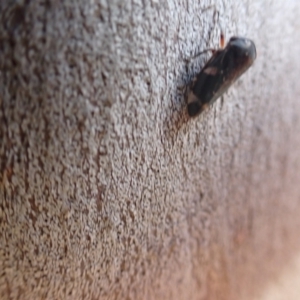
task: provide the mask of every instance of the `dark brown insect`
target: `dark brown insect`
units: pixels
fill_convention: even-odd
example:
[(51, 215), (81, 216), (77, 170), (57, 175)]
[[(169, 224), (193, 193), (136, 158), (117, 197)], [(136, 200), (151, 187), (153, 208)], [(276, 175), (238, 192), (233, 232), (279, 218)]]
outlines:
[[(187, 94), (188, 114), (192, 117), (197, 115), (203, 111), (205, 107), (214, 102), (252, 65), (256, 57), (256, 48), (254, 42), (249, 39), (241, 37), (232, 37), (224, 49), (215, 50), (213, 55), (200, 72), (194, 79), (187, 89)], [(224, 43), (224, 38), (222, 37), (220, 42)]]

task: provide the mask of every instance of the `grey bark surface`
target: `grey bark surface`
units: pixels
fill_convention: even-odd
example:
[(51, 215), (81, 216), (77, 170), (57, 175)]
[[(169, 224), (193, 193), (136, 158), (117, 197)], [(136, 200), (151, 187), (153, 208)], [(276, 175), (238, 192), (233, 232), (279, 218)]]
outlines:
[[(0, 6), (0, 299), (255, 299), (259, 299), (268, 285), (278, 279), (299, 254), (300, 198), (300, 104), (299, 100), (300, 48), (300, 1), (283, 1), (204, 1), (100, 1), (2, 1)], [(257, 59), (253, 67), (231, 87), (225, 95), (194, 120), (187, 117), (185, 101), (180, 89), (203, 65), (209, 55), (201, 56), (186, 67), (184, 59), (206, 48), (217, 47), (221, 29), (227, 37), (238, 35), (253, 38), (257, 47)], [(285, 299), (297, 299), (285, 294)]]

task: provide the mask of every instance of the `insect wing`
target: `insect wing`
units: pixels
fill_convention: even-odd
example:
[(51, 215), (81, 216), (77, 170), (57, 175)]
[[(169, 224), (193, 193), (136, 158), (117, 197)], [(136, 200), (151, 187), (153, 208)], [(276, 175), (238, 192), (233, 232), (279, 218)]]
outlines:
[(204, 105), (213, 102), (216, 98), (217, 94), (219, 94), (225, 88), (224, 83), (226, 80), (226, 75), (227, 71), (223, 67), (224, 61), (224, 57), (226, 53), (225, 50), (220, 50), (215, 53), (212, 57), (206, 64), (199, 74), (197, 75), (194, 83), (191, 88), (192, 93), (197, 96), (198, 99), (200, 99), (202, 105)]

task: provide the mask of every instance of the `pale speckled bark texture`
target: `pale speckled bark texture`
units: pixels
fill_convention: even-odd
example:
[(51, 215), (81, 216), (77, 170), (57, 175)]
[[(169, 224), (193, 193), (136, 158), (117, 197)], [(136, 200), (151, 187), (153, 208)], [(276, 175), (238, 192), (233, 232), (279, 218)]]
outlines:
[[(299, 262), (300, 244), (299, 230), (300, 226), (300, 100), (300, 58), (300, 1), (234, 0), (210, 2), (185, 0), (114, 1), (0, 0), (0, 299), (184, 299), (246, 300), (251, 299), (298, 299), (297, 286), (292, 280), (300, 277), (300, 268), (288, 273), (295, 261)], [(220, 99), (195, 119), (188, 118), (181, 88), (203, 65), (209, 55), (200, 56), (187, 67), (184, 59), (205, 48), (217, 47), (221, 28), (227, 39), (234, 34), (253, 38), (257, 47), (257, 59), (253, 67)], [(267, 290), (276, 285), (271, 294)]]

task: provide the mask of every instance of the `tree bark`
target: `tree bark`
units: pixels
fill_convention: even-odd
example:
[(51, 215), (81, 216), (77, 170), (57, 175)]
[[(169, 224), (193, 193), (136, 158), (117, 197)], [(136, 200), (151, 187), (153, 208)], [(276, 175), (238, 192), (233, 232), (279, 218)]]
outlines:
[[(212, 5), (206, 1), (101, 1), (17, 1), (1, 0), (0, 5), (0, 176), (0, 293), (2, 299), (244, 299), (297, 299), (299, 284), (295, 280), (300, 273), (299, 253), (300, 199), (300, 104), (299, 99), (300, 1), (217, 1)], [(191, 119), (187, 116), (185, 99), (181, 90), (202, 67), (210, 55), (203, 55), (186, 65), (185, 59), (206, 48), (218, 48), (221, 30), (227, 40), (234, 34), (254, 39), (257, 49), (257, 59), (253, 67), (233, 85), (225, 95), (196, 118)]]

